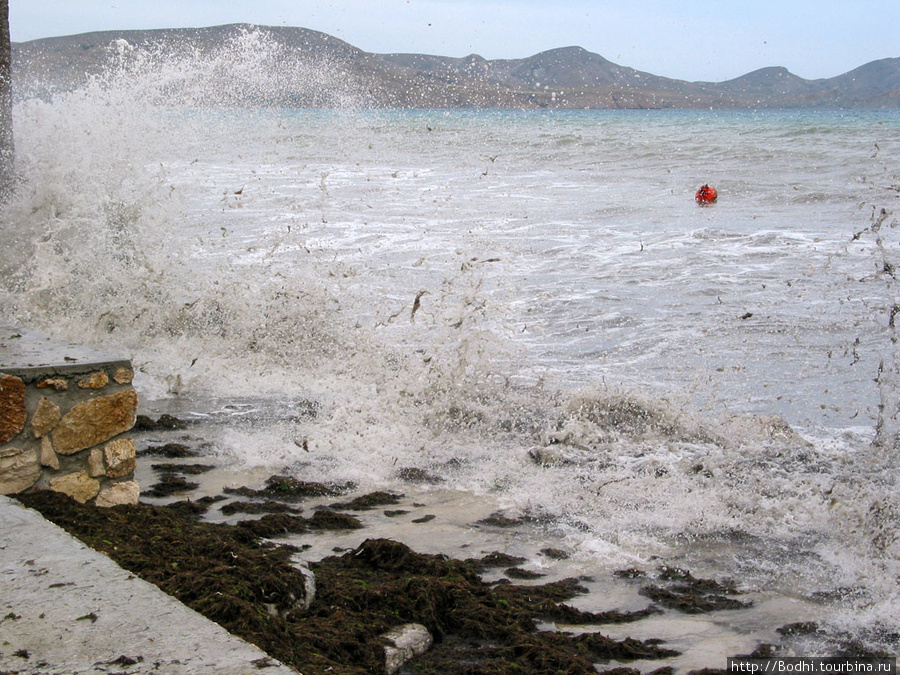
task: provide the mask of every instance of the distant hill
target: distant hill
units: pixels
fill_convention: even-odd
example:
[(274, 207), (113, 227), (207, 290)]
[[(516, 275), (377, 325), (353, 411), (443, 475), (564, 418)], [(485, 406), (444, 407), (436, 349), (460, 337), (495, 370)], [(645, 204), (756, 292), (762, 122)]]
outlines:
[(279, 50), (276, 71), (269, 74), (278, 87), (247, 86), (238, 54), (231, 73), (222, 73), (228, 64), (198, 74), (189, 84), (187, 77), (181, 86), (199, 88), (203, 77), (223, 84), (230, 96), (222, 102), (231, 105), (327, 105), (350, 98), (365, 106), (416, 108), (714, 108), (718, 109), (769, 108), (900, 108), (900, 58), (881, 59), (834, 78), (811, 80), (800, 78), (781, 67), (764, 68), (725, 82), (691, 82), (666, 78), (622, 66), (579, 47), (562, 47), (521, 59), (487, 60), (475, 54), (461, 58), (419, 54), (373, 54), (326, 34), (302, 28), (231, 25), (211, 28), (98, 32), (12, 44), (14, 85), (18, 94), (43, 95), (74, 89), (105, 70), (110, 58), (110, 45), (122, 40), (120, 47), (152, 48), (161, 53), (221, 55), (235, 50), (240, 36), (259, 31)]

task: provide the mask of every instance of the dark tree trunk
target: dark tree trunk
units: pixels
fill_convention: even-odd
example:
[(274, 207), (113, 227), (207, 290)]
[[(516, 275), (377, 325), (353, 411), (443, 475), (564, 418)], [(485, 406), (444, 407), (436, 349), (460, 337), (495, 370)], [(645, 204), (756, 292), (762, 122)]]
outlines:
[(14, 170), (14, 147), (12, 123), (12, 92), (11, 69), (11, 46), (9, 24), (9, 0), (0, 0), (0, 201), (6, 198), (12, 185)]

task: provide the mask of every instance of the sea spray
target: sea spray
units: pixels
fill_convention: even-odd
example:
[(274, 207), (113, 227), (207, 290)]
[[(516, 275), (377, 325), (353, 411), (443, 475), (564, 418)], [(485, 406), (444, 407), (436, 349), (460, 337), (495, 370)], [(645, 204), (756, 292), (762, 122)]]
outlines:
[[(284, 49), (262, 31), (241, 30), (218, 48), (206, 54), (187, 44), (170, 50), (154, 44), (138, 48), (119, 40), (110, 46), (110, 67), (78, 90), (57, 94), (51, 102), (36, 98), (21, 101), (16, 108), (16, 130), (22, 140), (18, 158), (24, 183), (9, 211), (9, 219), (17, 225), (5, 232), (21, 249), (4, 257), (4, 279), (17, 294), (9, 300), (22, 319), (84, 340), (121, 346), (135, 353), (137, 364), (145, 364), (143, 338), (178, 341), (190, 337), (207, 339), (205, 346), (191, 349), (192, 357), (209, 356), (216, 337), (229, 339), (228, 330), (248, 322), (251, 315), (267, 318), (247, 338), (244, 348), (249, 352), (260, 352), (264, 340), (275, 341), (289, 318), (280, 314), (290, 298), (317, 292), (300, 281), (294, 290), (276, 282), (250, 300), (239, 279), (227, 275), (225, 266), (211, 274), (198, 274), (192, 263), (192, 241), (171, 245), (184, 235), (185, 205), (162, 157), (188, 139), (202, 157), (204, 144), (229, 142), (227, 138), (209, 136), (202, 108), (214, 116), (227, 115), (227, 107), (253, 100), (256, 104), (306, 92), (347, 104), (346, 80), (336, 77), (324, 60), (302, 64), (284, 58)], [(335, 338), (323, 335), (323, 322), (309, 316), (303, 323), (309, 342), (324, 350)]]

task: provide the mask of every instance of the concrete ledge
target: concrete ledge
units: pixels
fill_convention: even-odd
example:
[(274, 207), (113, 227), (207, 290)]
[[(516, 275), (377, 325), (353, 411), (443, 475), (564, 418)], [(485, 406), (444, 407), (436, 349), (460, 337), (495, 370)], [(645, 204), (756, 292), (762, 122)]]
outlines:
[(135, 443), (127, 434), (136, 421), (138, 397), (132, 386), (133, 371), (129, 360), (55, 339), (39, 333), (0, 322), (0, 494), (9, 495), (37, 489), (50, 489), (64, 493), (83, 503), (92, 499), (101, 506), (138, 502), (139, 486), (133, 479), (135, 460)]
[(8, 324), (0, 321), (0, 371), (18, 377), (27, 383), (42, 379), (63, 376), (69, 377), (94, 371), (121, 368), (131, 369), (130, 360), (126, 357), (117, 357), (90, 348), (59, 340), (40, 333)]
[(270, 658), (256, 647), (236, 637), (147, 582), (132, 575), (105, 556), (89, 548), (35, 512), (4, 496), (0, 498), (0, 672), (78, 675), (109, 673), (188, 675), (288, 675), (296, 671)]

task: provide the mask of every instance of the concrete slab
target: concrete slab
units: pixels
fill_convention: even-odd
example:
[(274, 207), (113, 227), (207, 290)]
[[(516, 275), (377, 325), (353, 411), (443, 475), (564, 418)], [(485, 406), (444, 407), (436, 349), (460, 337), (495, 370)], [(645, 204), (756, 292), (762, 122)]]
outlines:
[(104, 555), (90, 549), (36, 512), (9, 498), (0, 496), (0, 672), (58, 675), (75, 675), (108, 673), (187, 675), (297, 675), (295, 670), (268, 658), (261, 650), (236, 637), (148, 583), (128, 573)]
[(0, 321), (0, 371), (19, 377), (27, 382), (56, 375), (87, 371), (108, 366), (122, 366), (130, 369), (130, 360), (126, 357), (108, 354), (91, 348), (59, 340), (38, 332), (16, 326)]

